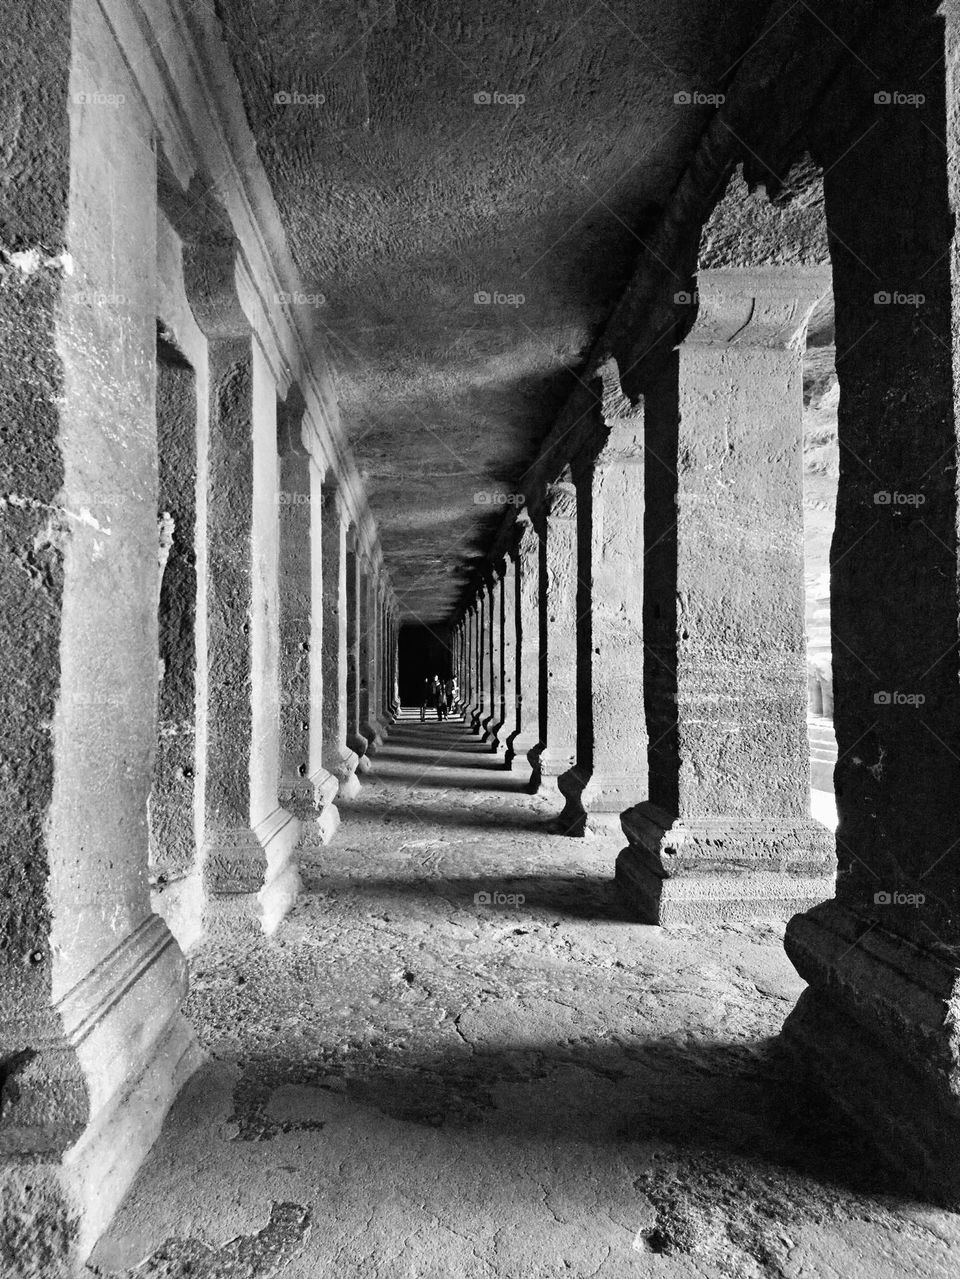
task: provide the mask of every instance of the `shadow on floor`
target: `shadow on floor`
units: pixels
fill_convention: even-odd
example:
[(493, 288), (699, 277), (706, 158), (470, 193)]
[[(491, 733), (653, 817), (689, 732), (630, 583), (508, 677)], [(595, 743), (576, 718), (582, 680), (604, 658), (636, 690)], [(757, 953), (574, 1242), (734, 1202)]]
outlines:
[[(574, 1142), (607, 1147), (668, 1143), (671, 1159), (656, 1172), (662, 1192), (679, 1163), (689, 1165), (684, 1193), (689, 1198), (715, 1199), (733, 1174), (736, 1193), (776, 1224), (795, 1216), (797, 1177), (819, 1183), (819, 1192), (803, 1185), (803, 1198), (830, 1215), (843, 1195), (904, 1197), (893, 1176), (876, 1164), (856, 1132), (807, 1081), (777, 1039), (732, 1043), (703, 1040), (681, 1033), (672, 1038), (614, 1043), (591, 1042), (587, 1027), (578, 1041), (574, 1027), (569, 1042), (495, 1042), (443, 1055), (360, 1050), (323, 1062), (260, 1061), (246, 1065), (233, 1096), (241, 1140), (267, 1140), (281, 1130), (265, 1113), (270, 1094), (282, 1084), (318, 1087), (318, 1119), (306, 1116), (302, 1126), (322, 1126), (323, 1092), (333, 1087), (337, 1095), (392, 1119), (460, 1134), (459, 1139), (507, 1137), (518, 1147)], [(636, 1186), (656, 1200), (658, 1180), (641, 1177)]]
[(486, 791), (493, 793), (522, 795), (528, 793), (529, 781), (527, 776), (507, 770), (502, 763), (478, 777), (460, 776), (444, 759), (436, 760), (425, 757), (422, 761), (405, 757), (381, 762), (378, 756), (374, 771), (361, 778), (361, 784), (374, 785), (378, 783), (387, 786), (395, 784), (417, 788)]
[(435, 907), (438, 896), (455, 908), (474, 913), (485, 922), (522, 923), (524, 919), (557, 917), (587, 921), (620, 922), (637, 927), (636, 917), (626, 912), (620, 891), (616, 888), (612, 875), (604, 878), (589, 876), (505, 876), (494, 871), (487, 875), (453, 877), (438, 876), (372, 878), (366, 874), (356, 879), (323, 874), (321, 867), (305, 865), (301, 870), (306, 890), (347, 897), (372, 897), (383, 907), (395, 901), (399, 913), (409, 907), (412, 900), (418, 899)]
[[(366, 797), (337, 803), (341, 814), (356, 832), (363, 823), (384, 827), (410, 825), (431, 829), (492, 830), (504, 832), (552, 833), (548, 815), (535, 809), (504, 809), (496, 806), (486, 809), (479, 805), (439, 807), (436, 798), (425, 799), (422, 803), (412, 802), (404, 795), (395, 800)], [(349, 831), (345, 830), (338, 838), (341, 843), (350, 841)]]

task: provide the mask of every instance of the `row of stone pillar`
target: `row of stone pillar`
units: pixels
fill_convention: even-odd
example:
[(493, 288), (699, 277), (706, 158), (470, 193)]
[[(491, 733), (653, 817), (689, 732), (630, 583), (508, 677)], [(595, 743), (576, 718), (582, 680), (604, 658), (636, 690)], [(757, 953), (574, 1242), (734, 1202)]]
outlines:
[(521, 510), (504, 556), (492, 562), (454, 633), (467, 722), (513, 766), (528, 764), (534, 791), (556, 800), (565, 829), (623, 830), (631, 844), (618, 861), (617, 879), (639, 918), (664, 923), (788, 915), (832, 893), (834, 860), (829, 832), (808, 816), (802, 482), (802, 365), (806, 322), (815, 304), (830, 288), (829, 276), (819, 269), (702, 272), (698, 321), (637, 407), (626, 401), (612, 360), (597, 374), (594, 438), (529, 508)]
[[(196, 659), (198, 730), (196, 734), (202, 835), (193, 866), (184, 865), (184, 850), (158, 838), (150, 841), (155, 906), (186, 944), (199, 929), (242, 919), (272, 929), (298, 892), (297, 849), (329, 841), (338, 826), (337, 796), (353, 797), (394, 715), (394, 693), (387, 666), (396, 660), (396, 612), (378, 563), (367, 553), (353, 524), (336, 474), (318, 464), (308, 448), (304, 401), (294, 386), (279, 403), (276, 379), (254, 334), (209, 337), (204, 382), (209, 392), (201, 469), (203, 532), (198, 539), (198, 573), (202, 594), (193, 638), (185, 599), (169, 601), (181, 615), (178, 633), (163, 656), (164, 680), (187, 646)], [(194, 881), (192, 895), (177, 889), (184, 880)]]

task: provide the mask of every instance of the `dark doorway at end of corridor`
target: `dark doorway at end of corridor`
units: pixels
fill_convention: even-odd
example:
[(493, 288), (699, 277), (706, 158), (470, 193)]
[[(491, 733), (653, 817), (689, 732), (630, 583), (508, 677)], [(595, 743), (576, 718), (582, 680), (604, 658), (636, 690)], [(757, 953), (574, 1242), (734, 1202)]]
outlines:
[(401, 703), (405, 706), (419, 706), (424, 680), (435, 674), (443, 681), (449, 677), (452, 667), (451, 652), (443, 636), (425, 626), (405, 625), (400, 629), (399, 642), (399, 682)]

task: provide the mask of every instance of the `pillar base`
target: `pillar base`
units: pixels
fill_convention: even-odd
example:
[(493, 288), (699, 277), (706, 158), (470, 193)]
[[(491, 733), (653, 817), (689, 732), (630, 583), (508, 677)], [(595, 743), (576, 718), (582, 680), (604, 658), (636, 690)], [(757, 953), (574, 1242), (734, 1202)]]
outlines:
[(307, 780), (292, 787), (282, 788), (279, 797), (282, 807), (295, 815), (301, 824), (300, 839), (301, 846), (324, 846), (330, 843), (339, 826), (339, 813), (334, 802), (340, 790), (339, 780), (325, 768), (320, 768)]
[(939, 954), (884, 929), (873, 917), (830, 900), (790, 920), (784, 945), (799, 974), (811, 983), (784, 1024), (781, 1042), (818, 1091), (862, 1133), (865, 1146), (924, 1198), (955, 1211), (960, 1210), (960, 1076), (956, 1064), (960, 1055), (960, 1030), (954, 1013), (960, 999), (960, 965), (954, 952)]
[(301, 838), (301, 822), (282, 806), (278, 806), (252, 829), (215, 832), (205, 846), (203, 879), (206, 893), (204, 907), (204, 932), (210, 934), (245, 932), (273, 932), (295, 901), (301, 885), (294, 852)]
[(338, 781), (338, 798), (348, 800), (355, 798), (361, 789), (360, 783), (356, 776), (356, 772), (359, 761), (357, 754), (345, 744), (330, 754), (331, 758), (324, 761), (327, 769)]
[(729, 818), (699, 818), (683, 821), (647, 801), (623, 813), (620, 824), (631, 845), (618, 856), (615, 877), (625, 899), (639, 921), (667, 926), (698, 923), (743, 922), (754, 919), (785, 919), (834, 895), (836, 864), (833, 835), (811, 818), (757, 820)]
[(373, 756), (383, 744), (384, 739), (382, 730), (378, 721), (370, 719), (361, 726), (363, 734), (366, 740), (365, 756)]
[(186, 953), (203, 938), (203, 926), (204, 892), (202, 878), (199, 868), (195, 866), (188, 874), (176, 879), (170, 878), (162, 881), (151, 879), (151, 906), (153, 911), (164, 919), (181, 949)]
[(617, 773), (596, 769), (591, 772), (574, 765), (561, 779), (560, 786), (571, 806), (581, 817), (583, 829), (592, 834), (621, 836), (621, 814), (644, 801), (644, 787), (633, 772)]
[[(89, 1117), (78, 1140), (60, 1157), (7, 1163), (0, 1174), (10, 1199), (10, 1213), (0, 1227), (8, 1245), (12, 1239), (45, 1238), (63, 1247), (63, 1259), (78, 1271), (123, 1199), (161, 1129), (164, 1118), (178, 1091), (204, 1058), (192, 1030), (179, 1011), (187, 989), (185, 960), (163, 920), (151, 914), (63, 996), (55, 1007), (66, 1041), (81, 1066), (89, 1098)], [(29, 1064), (21, 1087), (28, 1088)]]

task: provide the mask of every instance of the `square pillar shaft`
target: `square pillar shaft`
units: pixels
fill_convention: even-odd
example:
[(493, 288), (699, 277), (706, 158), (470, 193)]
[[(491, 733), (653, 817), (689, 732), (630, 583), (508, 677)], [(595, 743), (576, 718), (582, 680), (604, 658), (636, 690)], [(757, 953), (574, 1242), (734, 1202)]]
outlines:
[(322, 759), (325, 767), (338, 781), (340, 795), (346, 799), (354, 797), (359, 789), (356, 773), (358, 756), (348, 743), (350, 737), (347, 692), (347, 519), (339, 491), (334, 483), (323, 486), (320, 503), (313, 506), (314, 521), (319, 520), (321, 545), (320, 562), (322, 601), (320, 641), (323, 673)]
[[(832, 245), (840, 401), (838, 419), (841, 466), (831, 568), (839, 870), (836, 898), (790, 920), (786, 951), (808, 986), (784, 1027), (783, 1042), (844, 1117), (858, 1127), (869, 1156), (887, 1161), (915, 1192), (960, 1210), (960, 959), (960, 596), (957, 559), (960, 371), (960, 179), (960, 7), (952, 0), (935, 12), (886, 9), (864, 54), (870, 73), (858, 69), (838, 87), (822, 123), (826, 210)], [(884, 80), (923, 91), (918, 104), (900, 109), (877, 102), (866, 134), (863, 107)]]
[(509, 556), (505, 562), (502, 580), (503, 599), (502, 618), (503, 649), (502, 654), (502, 696), (503, 716), (497, 735), (498, 749), (507, 754), (518, 727), (517, 690), (517, 621), (516, 588), (517, 570), (515, 561)]
[(346, 685), (348, 726), (347, 747), (358, 756), (357, 772), (369, 770), (369, 762), (366, 758), (367, 740), (360, 729), (363, 718), (361, 707), (361, 667), (362, 601), (363, 593), (360, 561), (357, 549), (355, 531), (348, 534), (347, 555), (346, 595), (347, 609), (346, 640), (347, 675)]
[(827, 273), (799, 268), (701, 272), (698, 321), (646, 398), (645, 428), (648, 486), (644, 615), (650, 799), (622, 815), (630, 846), (618, 859), (617, 878), (641, 919), (666, 924), (786, 916), (832, 894), (834, 863), (831, 837), (809, 814), (809, 761), (806, 722), (802, 477), (802, 357), (807, 317), (830, 285)]
[(487, 588), (487, 599), (489, 603), (488, 662), (488, 685), (485, 717), (483, 722), (484, 730), (483, 739), (496, 750), (497, 742), (497, 732), (502, 719), (501, 693), (502, 677), (502, 581), (499, 572), (494, 572)]
[(514, 617), (516, 640), (514, 653), (517, 725), (508, 742), (507, 758), (511, 766), (525, 769), (531, 766), (530, 754), (538, 750), (540, 743), (540, 540), (527, 514), (523, 512), (518, 520), (516, 542), (513, 558), (515, 572)]
[(598, 406), (600, 448), (596, 456), (581, 463), (578, 475), (581, 598), (578, 679), (578, 764), (560, 783), (586, 827), (597, 832), (620, 831), (620, 813), (647, 798), (647, 741), (643, 686), (644, 462), (643, 410), (633, 408), (621, 391), (615, 366), (605, 366), (600, 375), (602, 398)]
[(484, 594), (480, 593), (477, 597), (475, 611), (474, 693), (471, 711), (471, 726), (474, 732), (480, 732), (482, 719), (485, 713), (485, 691), (489, 676), (487, 670), (489, 659), (488, 623), (489, 607)]
[(575, 764), (577, 744), (576, 690), (577, 668), (577, 512), (576, 493), (573, 483), (564, 481), (552, 485), (546, 496), (540, 540), (540, 746), (534, 756), (534, 785), (540, 793), (559, 795), (558, 778)]
[(278, 419), (278, 444), (280, 460), (279, 546), (280, 666), (280, 802), (303, 824), (302, 837), (308, 842), (329, 842), (339, 822), (334, 802), (338, 791), (338, 780), (322, 763), (323, 670), (322, 665), (322, 548), (320, 532), (321, 477), (301, 439), (302, 403), (283, 405)]

